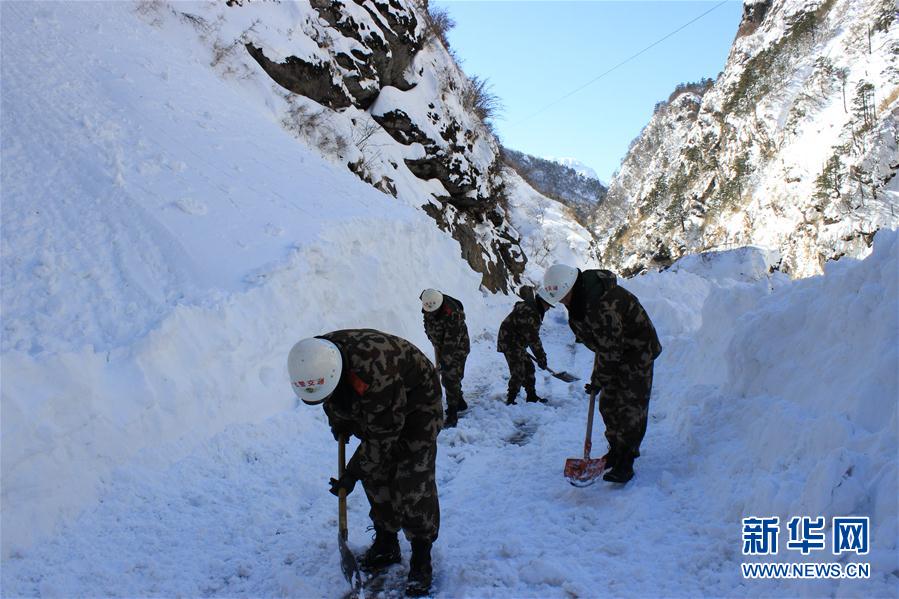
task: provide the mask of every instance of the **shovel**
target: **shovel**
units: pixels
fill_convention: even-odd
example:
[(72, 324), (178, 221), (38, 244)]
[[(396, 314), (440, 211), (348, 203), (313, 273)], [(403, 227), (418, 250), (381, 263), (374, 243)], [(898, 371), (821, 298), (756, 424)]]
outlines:
[[(344, 576), (353, 587), (353, 591), (348, 596), (364, 597), (362, 576), (357, 564), (355, 556), (349, 548), (347, 543), (348, 539), (347, 510), (346, 490), (340, 489), (338, 494), (339, 516), (338, 542), (341, 560), (341, 566)], [(344, 474), (345, 468), (345, 446), (347, 442), (347, 434), (341, 434), (338, 441), (338, 478)]]
[[(579, 380), (579, 378), (569, 373), (564, 371), (560, 372), (556, 372), (547, 367), (545, 370), (549, 372), (552, 376), (561, 380), (565, 382), (573, 382)], [(528, 352), (526, 352), (527, 356), (537, 365), (537, 359)]]
[(585, 487), (594, 483), (596, 479), (603, 474), (605, 463), (605, 458), (590, 459), (593, 418), (595, 410), (596, 391), (590, 393), (589, 409), (583, 459), (571, 458), (567, 459), (564, 468), (564, 475), (570, 484), (577, 487)]

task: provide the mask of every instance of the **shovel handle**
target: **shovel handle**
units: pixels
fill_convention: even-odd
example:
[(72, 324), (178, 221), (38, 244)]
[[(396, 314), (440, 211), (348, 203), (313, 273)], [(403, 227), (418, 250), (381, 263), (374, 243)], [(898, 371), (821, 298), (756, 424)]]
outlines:
[[(347, 510), (346, 492), (342, 487), (338, 493), (338, 498), (339, 516), (338, 520), (339, 528), (339, 534), (345, 541), (348, 537)], [(338, 441), (338, 478), (342, 477), (345, 471), (345, 449), (347, 441), (347, 434), (340, 434)]]
[(538, 362), (536, 358), (529, 352), (525, 352), (528, 357), (532, 362), (543, 370), (549, 372), (552, 376), (557, 376), (560, 374), (547, 367), (540, 367)]
[(584, 459), (589, 460), (592, 447), (592, 433), (593, 421), (595, 409), (596, 391), (591, 391), (590, 395), (588, 416), (587, 421), (586, 435), (584, 447)]

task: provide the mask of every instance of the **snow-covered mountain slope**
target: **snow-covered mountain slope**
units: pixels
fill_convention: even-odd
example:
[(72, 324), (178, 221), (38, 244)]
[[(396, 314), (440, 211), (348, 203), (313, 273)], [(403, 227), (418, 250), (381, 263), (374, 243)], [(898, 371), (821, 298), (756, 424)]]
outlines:
[[(470, 306), (471, 327), (478, 331), (496, 318), (479, 309), (484, 290), (521, 282), (526, 260), (505, 208), (485, 209), (476, 216), (429, 197), (447, 194), (443, 183), (414, 176), (404, 159), (426, 156), (421, 143), (400, 144), (366, 112), (350, 105), (337, 112), (276, 85), (237, 40), (255, 41), (273, 57), (319, 48), (310, 38), (330, 31), (308, 3), (257, 3), (241, 7), (216, 2), (196, 3), (143, 1), (96, 6), (80, 3), (2, 3), (2, 384), (3, 553), (26, 545), (90, 503), (112, 470), (147, 448), (171, 447), (173, 457), (235, 422), (257, 421), (288, 408), (294, 399), (283, 388), (283, 355), (298, 338), (341, 327), (369, 326), (391, 331), (424, 345), (417, 297), (423, 287), (443, 287)], [(561, 256), (589, 266), (585, 230), (558, 217), (552, 230)], [(434, 65), (446, 67), (433, 49), (416, 55), (419, 101), (434, 90)], [(492, 138), (478, 132), (462, 154), (479, 169), (490, 163)], [(516, 175), (504, 172), (495, 179), (477, 178), (477, 186), (524, 185)], [(425, 107), (386, 86), (383, 107), (391, 96), (411, 113)], [(536, 191), (508, 197), (524, 216)], [(529, 267), (535, 281), (552, 256), (543, 255)], [(459, 102), (448, 96), (441, 115), (458, 115)], [(345, 8), (361, 19), (374, 18), (367, 8), (353, 4)], [(529, 246), (548, 235), (535, 229)], [(419, 207), (440, 206), (430, 217)]]
[(537, 285), (542, 284), (543, 272), (551, 265), (559, 262), (573, 265), (579, 268), (599, 268), (598, 258), (594, 238), (587, 229), (574, 223), (574, 219), (568, 206), (552, 200), (534, 189), (519, 176), (507, 170), (504, 174), (506, 188), (509, 194), (509, 207), (513, 225), (521, 236), (521, 247), (528, 257), (528, 261), (523, 279)]
[(572, 209), (578, 221), (587, 224), (590, 218), (607, 193), (607, 187), (594, 175), (585, 174), (584, 167), (570, 166), (573, 162), (569, 159), (552, 160), (529, 155), (507, 148), (503, 148), (503, 157), (506, 163), (532, 187), (547, 197), (558, 201)]
[[(561, 477), (564, 460), (582, 452), (586, 403), (581, 381), (569, 385), (541, 373), (536, 384), (550, 404), (505, 406), (505, 364), (495, 349), (495, 328), (475, 336), (463, 388), (471, 406), (457, 428), (440, 432), (437, 472), (442, 526), (434, 551), (435, 597), (756, 596), (895, 597), (897, 558), (897, 346), (899, 331), (899, 235), (880, 231), (872, 255), (860, 263), (847, 259), (828, 264), (825, 276), (796, 281), (766, 268), (773, 256), (751, 249), (690, 257), (672, 269), (623, 282), (642, 299), (657, 326), (665, 349), (657, 363), (649, 425), (635, 479), (622, 488), (600, 482), (584, 490), (573, 488)], [(3, 563), (2, 596), (173, 596), (334, 597), (346, 592), (336, 544), (336, 502), (327, 492), (327, 479), (334, 473), (336, 448), (320, 409), (302, 406), (257, 423), (232, 426), (167, 467), (152, 452), (109, 475), (99, 501), (46, 542), (18, 551)], [(750, 580), (741, 577), (740, 563), (756, 560), (742, 555), (741, 517), (778, 516), (783, 526), (778, 555), (756, 561), (870, 563), (870, 579)], [(786, 521), (802, 514), (825, 517), (863, 515), (871, 517), (871, 553), (862, 556), (786, 550)], [(561, 307), (547, 314), (542, 333), (551, 366), (588, 377), (594, 355), (575, 343)], [(367, 502), (358, 488), (349, 498), (350, 545), (359, 552), (368, 546)], [(594, 452), (603, 448), (601, 420), (596, 421)]]
[(712, 85), (684, 86), (659, 107), (625, 157), (595, 218), (604, 261), (627, 273), (666, 263), (686, 253), (751, 244), (779, 250), (784, 258), (780, 269), (798, 277), (820, 272), (825, 261), (845, 255), (860, 257), (868, 253), (872, 235), (878, 228), (899, 226), (899, 178), (899, 72), (895, 58), (899, 42), (894, 0), (763, 0), (748, 2), (724, 71)]
[(498, 142), (483, 121), (481, 91), (463, 72), (444, 46), (426, 2), (373, 0), (354, 2), (314, 0), (310, 2), (147, 3), (144, 18), (153, 26), (179, 29), (182, 36), (198, 37), (208, 48), (208, 62), (225, 77), (254, 84), (252, 90), (284, 127), (370, 184), (404, 202), (423, 209), (459, 242), (462, 257), (483, 277), (483, 284), (489, 291), (510, 290), (518, 286), (526, 261), (519, 245), (519, 234), (510, 226)]

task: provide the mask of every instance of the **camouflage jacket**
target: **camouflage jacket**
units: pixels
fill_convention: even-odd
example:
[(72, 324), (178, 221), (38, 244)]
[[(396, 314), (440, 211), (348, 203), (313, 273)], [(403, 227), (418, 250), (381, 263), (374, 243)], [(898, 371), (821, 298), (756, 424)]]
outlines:
[(340, 383), (323, 405), (333, 430), (351, 432), (363, 441), (346, 468), (360, 478), (389, 466), (395, 459), (397, 449), (403, 439), (436, 438), (443, 424), (443, 410), (439, 379), (433, 366), (425, 354), (407, 340), (372, 329), (337, 330), (320, 336), (338, 346), (343, 360), (343, 369)]
[(423, 312), (424, 329), (428, 338), (431, 342), (440, 361), (447, 359), (464, 359), (470, 351), (470, 342), (462, 303), (444, 293), (444, 300), (440, 307), (433, 312)]
[(569, 324), (577, 340), (596, 353), (591, 382), (601, 386), (602, 380), (620, 373), (622, 365), (648, 366), (661, 352), (662, 347), (650, 318), (636, 297), (618, 284), (614, 274), (605, 270), (588, 270), (580, 273), (574, 286), (569, 307)]
[(528, 347), (532, 349), (536, 358), (545, 361), (546, 357), (539, 334), (545, 312), (539, 305), (536, 300), (524, 300), (516, 303), (511, 312), (503, 321), (499, 330), (497, 342), (497, 351), (504, 352), (508, 350), (519, 349), (523, 350)]

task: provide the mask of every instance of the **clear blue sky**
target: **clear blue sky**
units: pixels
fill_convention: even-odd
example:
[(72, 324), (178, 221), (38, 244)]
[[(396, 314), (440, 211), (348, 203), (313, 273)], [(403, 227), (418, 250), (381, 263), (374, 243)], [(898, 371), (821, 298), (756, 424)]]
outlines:
[(431, 0), (432, 5), (446, 8), (457, 24), (448, 37), (467, 74), (488, 78), (506, 108), (495, 124), (503, 144), (510, 148), (540, 156), (573, 157), (593, 168), (607, 182), (619, 165), (629, 145), (649, 119), (656, 101), (665, 100), (678, 83), (716, 76), (723, 69), (741, 17), (742, 1), (730, 0), (707, 15), (591, 85), (534, 116), (532, 115), (715, 6), (720, 1), (533, 1)]

